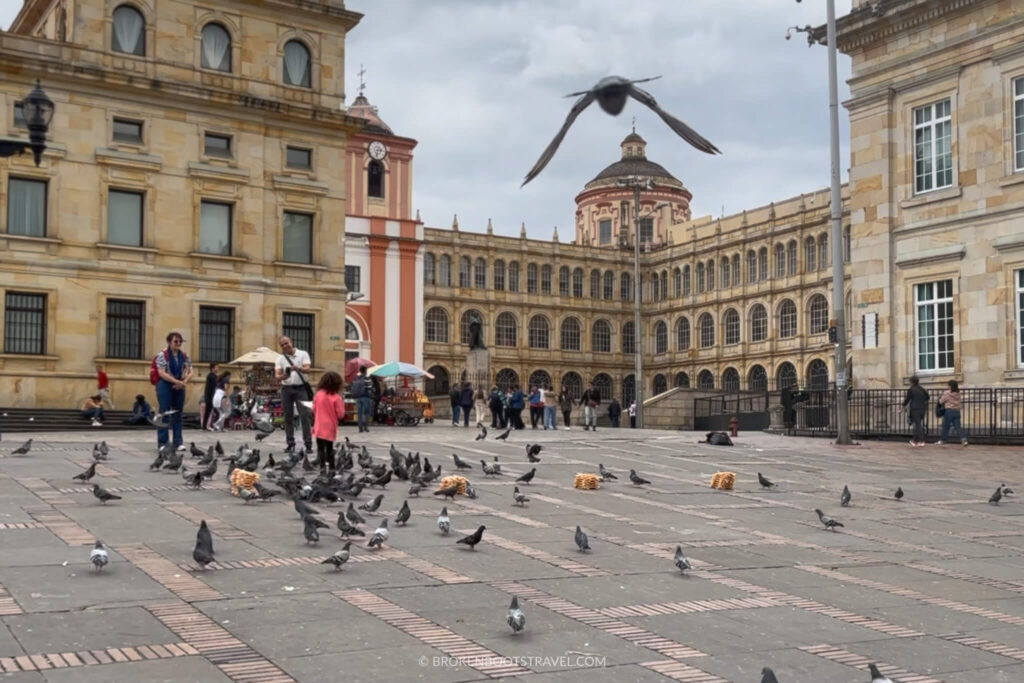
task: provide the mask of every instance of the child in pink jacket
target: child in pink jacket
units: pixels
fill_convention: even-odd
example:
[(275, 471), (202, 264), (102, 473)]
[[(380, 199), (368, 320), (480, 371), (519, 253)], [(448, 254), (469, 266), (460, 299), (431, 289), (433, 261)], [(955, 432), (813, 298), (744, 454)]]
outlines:
[(327, 371), (320, 379), (312, 404), (312, 408), (314, 416), (313, 435), (316, 440), (319, 466), (325, 470), (333, 460), (333, 446), (337, 436), (339, 421), (344, 417), (345, 411), (343, 399), (339, 394), (342, 384), (342, 380), (339, 374), (333, 371)]

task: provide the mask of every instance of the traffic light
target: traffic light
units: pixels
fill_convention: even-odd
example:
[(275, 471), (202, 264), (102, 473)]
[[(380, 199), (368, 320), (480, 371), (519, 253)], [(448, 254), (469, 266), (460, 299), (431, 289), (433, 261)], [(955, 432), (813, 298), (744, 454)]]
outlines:
[(828, 341), (831, 343), (837, 343), (837, 328), (834, 326), (830, 326), (828, 329)]

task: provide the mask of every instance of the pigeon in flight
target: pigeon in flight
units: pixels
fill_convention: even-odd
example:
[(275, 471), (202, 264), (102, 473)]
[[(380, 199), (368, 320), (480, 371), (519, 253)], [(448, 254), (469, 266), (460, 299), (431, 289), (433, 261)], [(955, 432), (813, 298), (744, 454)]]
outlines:
[(437, 525), (442, 534), (447, 536), (450, 532), (451, 526), (450, 519), (448, 515), (447, 507), (444, 506), (437, 520)]
[(561, 128), (535, 164), (527, 174), (522, 184), (524, 186), (539, 174), (550, 161), (576, 118), (591, 104), (596, 100), (601, 108), (608, 114), (617, 115), (623, 110), (628, 96), (633, 98), (653, 111), (678, 135), (699, 150), (709, 154), (719, 154), (720, 150), (685, 123), (662, 109), (651, 94), (636, 86), (636, 84), (654, 80), (661, 76), (632, 80), (617, 76), (609, 76), (602, 79), (589, 90), (569, 94), (567, 97), (578, 97)]
[(440, 489), (432, 493), (436, 496), (440, 495), (453, 500), (458, 491), (458, 484), (454, 484), (448, 487)]
[(32, 447), (33, 442), (33, 438), (29, 438), (23, 445), (12, 451), (12, 455), (25, 455), (29, 453)]
[(457, 540), (457, 544), (464, 544), (469, 546), (473, 550), (475, 550), (475, 545), (481, 541), (483, 533), (486, 527), (482, 525), (477, 528), (477, 530), (469, 535)]
[(820, 520), (827, 529), (831, 529), (834, 533), (837, 527), (844, 527), (844, 525), (838, 521), (826, 515), (819, 509), (814, 509)]
[(1000, 485), (991, 496), (988, 500), (989, 504), (998, 505), (1001, 500), (1003, 496), (1002, 488)]
[(105, 547), (102, 541), (96, 539), (94, 547), (90, 554), (90, 561), (93, 565), (96, 571), (101, 571), (109, 562), (108, 552)]
[(402, 507), (397, 514), (395, 520), (396, 524), (402, 524), (404, 527), (411, 516), (411, 510), (409, 506), (407, 501), (404, 501)]
[(634, 469), (631, 469), (629, 477), (631, 482), (635, 485), (644, 485), (652, 483), (648, 480), (644, 479), (638, 475)]
[(872, 677), (871, 683), (892, 683), (891, 679), (881, 674), (878, 669), (876, 663), (869, 663), (869, 672)]
[(514, 489), (513, 497), (516, 505), (518, 505), (521, 507), (525, 507), (525, 503), (529, 502), (529, 498), (522, 494), (517, 485)]
[(368, 546), (371, 548), (381, 548), (384, 541), (389, 539), (388, 521), (385, 517), (380, 523), (380, 524), (368, 541)]
[(764, 667), (762, 670), (762, 676), (761, 683), (779, 683), (772, 669), (768, 667)]
[(508, 437), (512, 430), (512, 428), (508, 428), (506, 431), (496, 437), (495, 436), (495, 440), (505, 441)]
[(673, 559), (674, 565), (680, 569), (681, 573), (685, 573), (685, 571), (691, 569), (691, 565), (688, 559), (684, 555), (681, 548), (681, 545), (677, 545)]
[(845, 484), (842, 492), (840, 501), (842, 507), (848, 507), (852, 498), (851, 493), (847, 485)]
[(904, 496), (904, 492), (901, 486), (899, 486), (894, 494), (894, 498), (899, 501), (900, 499), (901, 501)]
[(536, 473), (536, 466), (528, 472), (522, 475), (516, 479), (516, 481), (525, 484), (530, 484)]
[(193, 553), (193, 558), (201, 569), (206, 569), (206, 565), (214, 561), (214, 552), (212, 538), (209, 527), (203, 519), (197, 532), (196, 542)]
[(364, 537), (365, 533), (357, 527), (352, 525), (346, 520), (344, 512), (338, 510), (338, 517), (336, 525), (341, 532), (343, 538), (351, 536), (359, 536)]
[(342, 569), (342, 565), (348, 561), (350, 556), (350, 550), (351, 542), (348, 540), (342, 548), (321, 562), (321, 564), (330, 564), (334, 565), (336, 571), (340, 571)]
[(527, 444), (526, 449), (527, 457), (529, 462), (533, 463), (540, 462), (540, 458), (537, 457), (543, 448), (541, 444)]
[(111, 493), (98, 484), (94, 484), (92, 492), (94, 496), (104, 504), (111, 500), (121, 500), (122, 497)]
[(462, 460), (458, 455), (453, 453), (453, 458), (455, 466), (457, 470), (461, 470), (472, 469), (472, 465)]
[(150, 424), (158, 429), (167, 429), (170, 425), (165, 420), (166, 417), (178, 412), (177, 410), (173, 409), (162, 412), (158, 412), (154, 415), (145, 417)]
[(599, 464), (599, 472), (603, 480), (617, 480), (617, 476), (613, 473), (605, 468), (603, 464)]
[(769, 488), (775, 486), (775, 484), (762, 475), (759, 471), (757, 474), (758, 481), (762, 488)]
[(579, 525), (577, 525), (574, 537), (575, 542), (581, 552), (589, 551), (591, 549), (589, 545), (588, 538)]
[(480, 424), (480, 431), (474, 440), (478, 441), (486, 439), (487, 433), (488, 433), (486, 427)]
[(525, 616), (521, 609), (519, 608), (517, 596), (513, 596), (508, 611), (507, 622), (512, 629), (514, 633), (517, 633), (525, 628)]
[(96, 461), (93, 461), (88, 468), (79, 474), (73, 477), (73, 480), (77, 480), (84, 483), (89, 481), (95, 474), (97, 465)]

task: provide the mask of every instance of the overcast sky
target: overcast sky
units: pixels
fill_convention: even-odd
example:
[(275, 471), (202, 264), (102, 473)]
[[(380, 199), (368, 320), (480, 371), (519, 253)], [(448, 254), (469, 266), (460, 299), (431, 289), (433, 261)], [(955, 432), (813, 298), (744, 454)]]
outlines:
[[(802, 34), (785, 41), (787, 26), (825, 23), (825, 2), (818, 0), (643, 0), (348, 0), (347, 7), (366, 15), (348, 37), (346, 48), (346, 90), (350, 104), (358, 92), (360, 63), (366, 66), (366, 94), (395, 133), (416, 139), (413, 203), (428, 226), (447, 227), (456, 213), (463, 230), (482, 231), (491, 217), (496, 232), (517, 235), (524, 220), (530, 237), (549, 239), (556, 224), (563, 240), (571, 239), (575, 196), (602, 168), (620, 158), (619, 142), (630, 130), (631, 119), (648, 143), (648, 158), (664, 166), (693, 192), (692, 216), (729, 214), (824, 187), (829, 183), (826, 49), (808, 47)], [(664, 108), (684, 120), (723, 151), (723, 156), (705, 156), (674, 135), (652, 111), (631, 100), (619, 117), (611, 117), (593, 105), (576, 120), (549, 166), (524, 189), (518, 185), (561, 125), (573, 101), (563, 95), (585, 89), (609, 73), (634, 78), (662, 75), (661, 79), (643, 85)], [(840, 107), (843, 179), (848, 165), (848, 131), (846, 111)], [(7, 26), (20, 5), (20, 0), (0, 0), (0, 25)], [(840, 54), (840, 100), (848, 96), (849, 59)], [(850, 10), (849, 0), (837, 1), (840, 16)]]

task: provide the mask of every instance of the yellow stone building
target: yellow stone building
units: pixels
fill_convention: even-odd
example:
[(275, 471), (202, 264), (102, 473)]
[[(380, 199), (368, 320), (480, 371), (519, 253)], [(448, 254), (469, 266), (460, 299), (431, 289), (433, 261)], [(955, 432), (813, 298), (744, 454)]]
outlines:
[[(228, 360), (257, 346), (273, 346), (283, 330), (312, 355), (314, 367), (337, 366), (344, 360), (345, 298), (344, 242), (346, 142), (365, 122), (343, 113), (345, 37), (362, 16), (345, 9), (343, 0), (212, 2), (185, 0), (27, 0), (8, 31), (0, 34), (0, 134), (24, 140), (26, 132), (18, 103), (38, 78), (56, 106), (43, 163), (37, 168), (28, 156), (0, 160), (0, 295), (3, 303), (0, 395), (5, 406), (75, 407), (95, 389), (94, 363), (106, 366), (115, 403), (127, 409), (136, 393), (151, 395), (147, 367), (170, 330), (181, 330), (194, 363)], [(188, 405), (194, 406), (200, 392), (191, 391)]]

